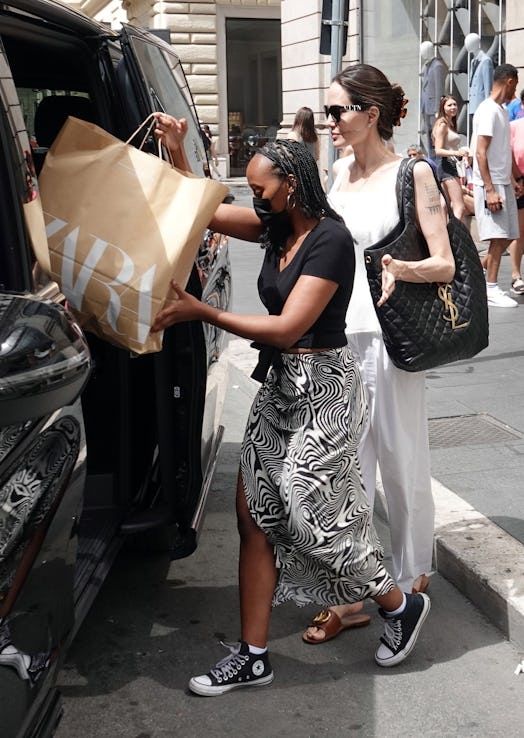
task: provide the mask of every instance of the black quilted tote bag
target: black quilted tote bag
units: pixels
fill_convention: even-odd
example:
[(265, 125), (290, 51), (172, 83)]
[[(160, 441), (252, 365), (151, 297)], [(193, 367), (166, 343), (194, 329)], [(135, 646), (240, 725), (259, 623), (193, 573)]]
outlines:
[(412, 261), (429, 257), (428, 246), (415, 221), (413, 166), (417, 160), (405, 158), (400, 165), (397, 181), (397, 196), (401, 221), (390, 234), (363, 251), (370, 290), (382, 331), (385, 346), (395, 366), (410, 372), (421, 371), (459, 360), (471, 358), (488, 345), (488, 316), (486, 284), (476, 246), (466, 226), (454, 216), (446, 197), (449, 218), (447, 228), (456, 266), (455, 276), (449, 284), (396, 281), (393, 293), (381, 307), (376, 307), (382, 293), (381, 280), (381, 257), (387, 253), (396, 259)]

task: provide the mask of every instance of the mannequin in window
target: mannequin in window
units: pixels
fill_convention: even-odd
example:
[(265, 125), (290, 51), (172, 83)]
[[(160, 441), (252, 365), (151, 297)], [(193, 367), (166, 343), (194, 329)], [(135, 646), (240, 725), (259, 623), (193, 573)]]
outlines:
[(432, 131), (438, 111), (443, 88), (444, 66), (440, 59), (434, 53), (434, 46), (432, 42), (428, 41), (423, 41), (420, 47), (421, 60), (423, 60), (421, 94), (421, 113), (427, 140), (426, 148), (430, 158), (435, 158), (435, 153), (432, 138)]
[(470, 115), (475, 112), (479, 104), (489, 96), (493, 85), (493, 62), (489, 55), (481, 49), (480, 42), (480, 37), (475, 33), (470, 33), (465, 37), (464, 44), (467, 51), (474, 55), (470, 65), (469, 88), (468, 96), (469, 98), (469, 105), (468, 110)]

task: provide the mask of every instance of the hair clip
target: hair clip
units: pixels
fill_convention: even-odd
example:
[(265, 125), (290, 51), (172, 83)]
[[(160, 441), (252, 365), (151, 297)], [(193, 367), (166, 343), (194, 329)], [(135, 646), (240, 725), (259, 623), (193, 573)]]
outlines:
[(407, 104), (409, 100), (405, 98), (402, 101), (401, 107), (398, 119), (394, 122), (395, 127), (396, 126), (400, 126), (401, 124), (401, 120), (406, 117), (407, 113)]

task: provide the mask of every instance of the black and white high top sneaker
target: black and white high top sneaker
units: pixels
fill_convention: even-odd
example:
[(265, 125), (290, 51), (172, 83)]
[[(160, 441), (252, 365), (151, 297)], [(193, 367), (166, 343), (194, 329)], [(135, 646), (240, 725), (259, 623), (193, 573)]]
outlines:
[(231, 652), (216, 664), (207, 674), (194, 677), (189, 681), (189, 689), (197, 694), (205, 696), (217, 696), (240, 687), (269, 685), (274, 677), (269, 660), (268, 652), (259, 655), (250, 653), (248, 644), (242, 641), (235, 644), (222, 644)]

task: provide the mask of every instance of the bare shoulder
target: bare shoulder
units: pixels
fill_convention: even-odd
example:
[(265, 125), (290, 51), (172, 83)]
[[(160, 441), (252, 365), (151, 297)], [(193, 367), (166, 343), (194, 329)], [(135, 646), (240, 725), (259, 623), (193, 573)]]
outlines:
[(418, 159), (413, 167), (413, 172), (416, 182), (422, 181), (426, 179), (435, 183), (435, 179), (433, 170), (431, 164), (427, 160), (423, 159)]
[(395, 153), (388, 150), (382, 162), (376, 171), (381, 180), (391, 182), (396, 179), (403, 157)]
[(397, 153), (393, 151), (388, 150), (387, 154), (384, 159), (383, 163), (380, 168), (387, 168), (398, 169), (404, 157)]
[(432, 132), (434, 136), (439, 135), (446, 135), (448, 129), (448, 125), (444, 118), (438, 118), (435, 122), (433, 126)]

